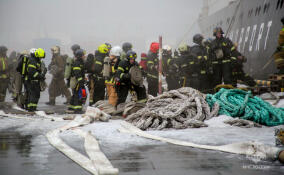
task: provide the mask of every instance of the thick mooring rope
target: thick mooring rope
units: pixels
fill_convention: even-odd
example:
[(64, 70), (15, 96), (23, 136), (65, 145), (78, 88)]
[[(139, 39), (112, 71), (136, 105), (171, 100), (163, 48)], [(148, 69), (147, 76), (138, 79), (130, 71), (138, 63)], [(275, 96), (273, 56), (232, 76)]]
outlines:
[(217, 116), (219, 107), (217, 103), (213, 106), (211, 111), (205, 99), (205, 95), (194, 89), (187, 87), (186, 88), (182, 88), (163, 93), (163, 94), (157, 97), (153, 97), (149, 99), (145, 107), (135, 113), (128, 116), (126, 120), (142, 130), (151, 129), (155, 129), (160, 130), (166, 128), (170, 128), (181, 129), (191, 127), (202, 127), (207, 126), (203, 121), (211, 118)]
[(236, 117), (247, 120), (250, 120), (263, 125), (269, 126), (273, 126), (280, 125), (284, 124), (284, 108), (277, 108), (273, 106), (267, 102), (256, 96), (253, 96), (250, 91), (245, 91), (237, 89), (222, 89), (214, 95), (209, 94), (205, 97), (208, 104), (212, 107), (217, 103), (218, 103), (220, 107), (219, 111), (219, 115), (225, 115), (230, 116), (235, 118)]

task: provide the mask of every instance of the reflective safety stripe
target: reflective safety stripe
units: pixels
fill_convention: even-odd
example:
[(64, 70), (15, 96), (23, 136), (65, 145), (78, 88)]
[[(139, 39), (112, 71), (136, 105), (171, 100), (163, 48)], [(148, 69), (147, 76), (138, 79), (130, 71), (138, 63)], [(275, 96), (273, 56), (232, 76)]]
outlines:
[(1, 71), (5, 71), (6, 67), (5, 62), (3, 57), (1, 58), (2, 60), (3, 70)]
[(69, 105), (69, 108), (74, 109), (82, 109), (82, 106), (78, 105), (79, 106)]
[(197, 56), (198, 59), (201, 59), (203, 57), (201, 56)]
[(124, 72), (125, 71), (122, 67), (118, 67), (118, 70), (120, 70)]
[(168, 66), (170, 63), (171, 59), (168, 59), (167, 62)]
[(98, 61), (95, 61), (95, 65), (96, 64), (102, 65), (102, 62)]
[(193, 61), (189, 63), (192, 64), (190, 65), (194, 64), (194, 61)]
[(152, 61), (148, 61), (147, 64), (154, 64), (154, 62)]
[(231, 57), (231, 59), (236, 60), (238, 59), (235, 57)]
[(224, 41), (222, 44), (223, 46), (227, 46), (227, 45)]
[(217, 61), (213, 61), (212, 64), (218, 64), (220, 62)]
[(84, 78), (81, 77), (76, 80), (80, 81)]
[(2, 74), (1, 76), (0, 74), (0, 78), (5, 79), (7, 78), (7, 75), (6, 74)]
[(226, 63), (231, 62), (231, 60), (223, 60), (222, 63)]
[(121, 73), (120, 76), (120, 78), (123, 78), (124, 73)]
[(81, 70), (81, 67), (73, 67), (73, 70)]
[(183, 68), (187, 66), (187, 65), (188, 64), (184, 64), (180, 66)]
[(147, 58), (145, 57), (141, 57), (141, 60), (147, 60)]
[(30, 64), (27, 66), (35, 69), (36, 69), (36, 66), (31, 64)]
[(207, 56), (204, 56), (205, 60), (207, 60)]
[(24, 62), (22, 68), (22, 75), (24, 75), (26, 70), (25, 71), (26, 65), (26, 59), (28, 58), (24, 57), (24, 61), (22, 62)]
[(105, 83), (108, 84), (114, 84), (114, 78), (113, 77), (109, 80), (105, 80)]
[(146, 75), (149, 76), (149, 77), (157, 79), (158, 77), (154, 75), (148, 74)]
[(147, 101), (147, 99), (140, 99), (142, 100), (138, 100), (137, 102), (142, 103), (146, 103)]
[(39, 73), (37, 71), (33, 76), (34, 78), (38, 76)]
[(34, 103), (30, 103), (26, 106), (29, 107), (37, 107), (37, 104)]
[(235, 50), (235, 46), (234, 45), (231, 49), (231, 51)]
[(207, 71), (203, 70), (199, 73), (204, 74), (206, 74), (206, 72)]

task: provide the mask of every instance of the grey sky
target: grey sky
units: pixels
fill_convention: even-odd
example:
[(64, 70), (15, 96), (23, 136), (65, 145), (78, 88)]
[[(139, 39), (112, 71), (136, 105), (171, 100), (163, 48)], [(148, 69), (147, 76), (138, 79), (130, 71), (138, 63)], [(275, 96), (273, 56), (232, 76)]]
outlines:
[[(0, 0), (0, 20), (1, 24), (0, 35), (0, 44), (4, 44), (19, 51), (30, 48), (34, 46), (34, 39), (47, 37), (60, 40), (63, 52), (70, 52), (70, 44), (78, 43), (89, 52), (93, 52), (99, 44), (106, 42), (116, 45), (128, 41), (132, 42), (134, 46), (139, 53), (147, 50), (151, 41), (157, 41), (160, 34), (163, 36), (164, 43), (168, 43), (174, 46), (179, 42), (191, 25), (197, 18), (201, 10), (202, 5), (202, 1), (196, 0)], [(197, 25), (193, 31), (197, 31)]]

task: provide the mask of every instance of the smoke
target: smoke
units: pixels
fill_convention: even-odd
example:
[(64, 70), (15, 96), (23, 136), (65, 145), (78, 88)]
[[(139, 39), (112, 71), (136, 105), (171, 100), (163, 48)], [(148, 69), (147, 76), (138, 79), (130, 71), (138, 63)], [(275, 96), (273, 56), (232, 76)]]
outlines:
[[(120, 45), (124, 42), (128, 41), (134, 44), (134, 48), (138, 53), (147, 52), (152, 41), (158, 41), (159, 34), (163, 36), (163, 43), (171, 45), (175, 47), (189, 29), (191, 24), (196, 21), (201, 11), (202, 5), (202, 1), (190, 0), (79, 0), (7, 0), (0, 0), (0, 20), (1, 24), (0, 35), (0, 45), (6, 45), (11, 50), (21, 51), (33, 47), (41, 47), (48, 51), (53, 44), (60, 45), (63, 53), (67, 53), (71, 56), (70, 46), (75, 43), (80, 45), (89, 52), (94, 52), (99, 44), (107, 42), (113, 45)], [(190, 43), (189, 40), (198, 29), (194, 29), (187, 38), (186, 42)]]

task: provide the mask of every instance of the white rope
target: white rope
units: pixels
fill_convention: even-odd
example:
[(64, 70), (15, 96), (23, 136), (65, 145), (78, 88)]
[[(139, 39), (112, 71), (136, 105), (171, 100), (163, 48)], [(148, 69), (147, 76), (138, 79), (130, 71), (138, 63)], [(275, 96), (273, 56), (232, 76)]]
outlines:
[(122, 129), (119, 129), (120, 132), (133, 134), (139, 136), (146, 138), (160, 141), (177, 145), (205, 149), (210, 150), (214, 150), (231, 153), (238, 154), (253, 156), (264, 159), (273, 159), (273, 160), (277, 159), (279, 153), (281, 149), (276, 147), (260, 144), (262, 143), (252, 142), (253, 141), (236, 143), (231, 144), (218, 146), (204, 145), (197, 144), (185, 141), (178, 140), (152, 135), (146, 132), (141, 130), (138, 128), (127, 122), (123, 121), (124, 122), (121, 122)]

